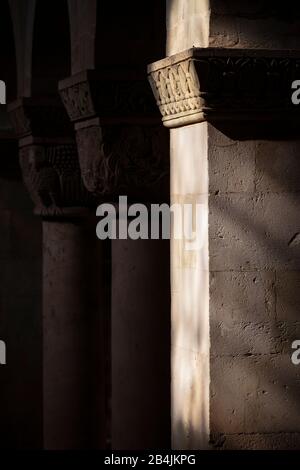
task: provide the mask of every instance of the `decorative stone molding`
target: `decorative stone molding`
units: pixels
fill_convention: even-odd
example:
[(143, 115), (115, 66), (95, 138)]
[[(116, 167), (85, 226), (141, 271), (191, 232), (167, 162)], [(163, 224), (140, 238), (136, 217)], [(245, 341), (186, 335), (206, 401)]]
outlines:
[(111, 123), (114, 119), (125, 121), (129, 119), (134, 119), (157, 118), (157, 111), (153, 97), (144, 76), (141, 77), (137, 74), (131, 71), (125, 71), (117, 74), (112, 71), (103, 71), (87, 70), (64, 80), (59, 83), (59, 91), (66, 110), (72, 122), (76, 122), (97, 116), (101, 116), (101, 124), (106, 122)]
[(70, 131), (70, 123), (64, 109), (60, 103), (48, 102), (41, 102), (27, 98), (23, 98), (9, 105), (10, 116), (19, 140), (19, 160), (25, 184), (35, 205), (35, 213), (44, 217), (63, 217), (75, 215), (80, 215), (85, 212), (87, 208), (95, 203), (93, 197), (89, 194), (84, 186), (81, 176), (75, 139)]
[(203, 115), (202, 106), (203, 102), (200, 95), (200, 85), (194, 65), (194, 61), (190, 59), (186, 59), (174, 65), (154, 71), (149, 77), (151, 86), (157, 103), (165, 123), (175, 119), (183, 123), (187, 122), (191, 123), (203, 120)]
[(77, 128), (77, 146), (80, 159), (82, 177), (88, 191), (99, 196), (120, 194), (122, 191), (134, 197), (139, 187), (146, 191), (150, 187), (155, 185), (168, 174), (168, 165), (165, 157), (168, 153), (165, 136), (160, 126), (130, 126), (126, 125), (112, 126), (96, 126)]
[(148, 70), (150, 83), (165, 126), (170, 128), (177, 127), (207, 120), (253, 120), (260, 119), (269, 120), (299, 117), (299, 110), (291, 103), (291, 85), (294, 80), (300, 77), (300, 52), (247, 49), (229, 49), (193, 48), (149, 65)]
[(81, 177), (78, 161), (76, 145), (73, 143), (46, 145), (34, 144), (20, 148), (20, 163), (25, 184), (35, 205), (35, 213), (42, 216), (63, 216), (76, 215), (83, 212), (83, 208), (89, 206), (91, 202), (91, 197), (85, 189)]
[(86, 119), (95, 115), (95, 110), (93, 104), (90, 87), (88, 81), (80, 81), (71, 85), (66, 88), (62, 88), (63, 84), (60, 84), (60, 93), (63, 103), (71, 121), (73, 122), (82, 119)]
[(140, 78), (131, 72), (124, 72), (118, 75), (103, 71), (87, 71), (60, 82), (59, 87), (62, 100), (70, 118), (74, 124), (81, 172), (86, 187), (90, 192), (99, 197), (113, 197), (123, 192), (134, 197), (141, 194), (146, 197), (149, 189), (158, 184), (161, 179), (168, 175), (169, 168), (168, 161), (168, 137), (159, 124), (159, 115), (147, 81), (144, 77)]

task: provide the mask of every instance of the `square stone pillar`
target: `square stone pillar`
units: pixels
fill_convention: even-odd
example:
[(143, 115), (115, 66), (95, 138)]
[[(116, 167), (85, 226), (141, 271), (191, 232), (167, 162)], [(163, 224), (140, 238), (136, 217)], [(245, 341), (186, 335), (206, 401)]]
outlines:
[[(171, 203), (179, 205), (183, 208), (187, 203), (192, 205), (194, 215), (197, 210), (197, 206), (201, 208), (200, 229), (202, 233), (201, 246), (190, 250), (186, 239), (171, 241), (171, 280), (172, 302), (171, 348), (172, 374), (171, 386), (172, 446), (176, 449), (194, 449), (207, 447), (209, 430), (209, 410), (208, 406), (209, 382), (209, 320), (208, 313), (209, 291), (208, 260), (208, 178), (207, 155), (207, 123), (199, 123), (171, 130)], [(175, 232), (177, 223), (175, 218)], [(177, 228), (182, 231), (182, 226)]]
[(152, 240), (112, 240), (112, 350), (112, 448), (120, 450), (170, 448), (170, 443), (170, 323), (169, 240)]
[[(111, 392), (111, 445), (113, 449), (152, 449), (169, 447), (170, 434), (170, 397), (169, 393), (170, 371), (170, 294), (169, 271), (169, 242), (162, 240), (138, 240), (118, 239), (111, 242), (112, 261), (110, 330), (111, 334), (110, 374)], [(160, 124), (160, 117), (145, 75), (140, 73), (139, 69), (121, 67), (117, 69), (87, 70), (60, 82), (60, 92), (63, 102), (75, 129), (80, 168), (85, 187), (95, 196), (99, 204), (104, 201), (116, 202), (119, 196), (127, 196), (129, 205), (134, 202), (161, 203), (169, 200), (169, 156), (168, 133)]]

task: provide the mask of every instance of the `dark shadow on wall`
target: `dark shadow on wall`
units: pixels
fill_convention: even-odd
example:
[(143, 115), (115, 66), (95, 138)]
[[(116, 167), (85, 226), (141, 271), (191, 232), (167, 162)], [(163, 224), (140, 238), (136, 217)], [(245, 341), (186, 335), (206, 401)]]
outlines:
[(96, 68), (101, 68), (105, 66), (136, 68), (144, 75), (147, 81), (146, 68), (148, 64), (165, 57), (166, 31), (166, 19), (165, 2), (158, 0), (152, 0), (150, 8), (145, 8), (139, 0), (132, 0), (129, 2), (120, 2), (117, 10), (112, 2), (108, 2), (98, 1), (97, 8), (96, 53)]
[(33, 44), (32, 57), (32, 92), (33, 96), (42, 96), (57, 95), (58, 91), (58, 81), (69, 76), (71, 67), (71, 52), (69, 14), (67, 1), (57, 0), (46, 0), (37, 2), (35, 14)]
[[(1, 3), (0, 28), (0, 50), (1, 56), (0, 65), (0, 80), (2, 80), (6, 83), (7, 91), (7, 103), (16, 97), (17, 78), (16, 63), (16, 59), (13, 28), (10, 13), (9, 4), (8, 0), (3, 0)], [(0, 110), (3, 108), (0, 105)]]
[[(8, 103), (16, 97), (17, 89), (17, 81), (16, 58), (14, 38), (13, 31), (13, 27), (10, 14), (9, 4), (7, 0), (4, 0), (1, 5), (0, 26), (0, 80), (5, 82), (6, 88), (6, 102)], [(11, 137), (10, 133), (11, 127), (6, 110), (6, 105), (0, 105), (0, 135)]]
[[(41, 416), (42, 398), (40, 392), (42, 386), (41, 351), (41, 282), (42, 276), (41, 253), (41, 222), (33, 216), (33, 207), (23, 184), (18, 159), (18, 146), (10, 126), (9, 119), (4, 106), (0, 106), (1, 115), (0, 124), (0, 289), (0, 338), (6, 342), (7, 354), (7, 364), (0, 368), (0, 448), (7, 449), (41, 448), (42, 428)], [(5, 80), (7, 87), (7, 102), (15, 98), (17, 81), (15, 53), (12, 24), (10, 16), (8, 1), (2, 1), (0, 20), (0, 79)]]

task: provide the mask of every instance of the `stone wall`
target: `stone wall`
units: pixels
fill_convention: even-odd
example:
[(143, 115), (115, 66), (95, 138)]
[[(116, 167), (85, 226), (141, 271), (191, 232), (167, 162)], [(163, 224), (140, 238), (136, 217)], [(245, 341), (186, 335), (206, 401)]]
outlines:
[(210, 295), (211, 363), (210, 419), (213, 444), (217, 447), (228, 448), (298, 448), (300, 444), (299, 369), (291, 363), (291, 342), (299, 337), (300, 285), (300, 250), (299, 239), (300, 223), (299, 170), (298, 157), (300, 149), (300, 141), (233, 140), (210, 125), (209, 132), (210, 223)]
[[(223, 132), (209, 126), (210, 231), (210, 296), (211, 364), (210, 419), (213, 445), (222, 448), (300, 448), (299, 370), (291, 363), (291, 343), (299, 337), (299, 319), (300, 253), (298, 237), (300, 228), (299, 161), (300, 142), (296, 140), (281, 141), (274, 137), (269, 140), (229, 138)], [(241, 2), (212, 0), (211, 7), (209, 45), (214, 47), (253, 48), (299, 48), (300, 40), (299, 32), (300, 12), (295, 2), (289, 2), (283, 10), (281, 2)]]
[[(300, 22), (300, 8), (298, 3), (291, 0), (287, 0), (284, 4), (280, 1), (256, 0), (245, 0), (241, 1), (237, 0), (210, 0), (210, 14), (209, 47), (252, 48), (260, 48), (295, 49), (299, 48), (300, 40), (299, 36)], [(203, 3), (199, 0), (195, 3)]]

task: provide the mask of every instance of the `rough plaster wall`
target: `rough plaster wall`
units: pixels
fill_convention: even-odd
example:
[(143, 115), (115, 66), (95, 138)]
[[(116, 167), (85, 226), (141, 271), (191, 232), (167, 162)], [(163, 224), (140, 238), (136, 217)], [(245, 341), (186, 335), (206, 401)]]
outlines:
[[(299, 163), (300, 141), (287, 141), (233, 140), (209, 125), (208, 153), (210, 189), (210, 237), (210, 304), (211, 360), (210, 421), (213, 446), (224, 449), (300, 448), (300, 369), (291, 363), (292, 340), (300, 338), (300, 296), (300, 244), (297, 235), (300, 231)], [(283, 11), (281, 2), (251, 1), (246, 2), (211, 0), (211, 8), (209, 45), (214, 47), (287, 48), (300, 48), (299, 8), (290, 1)]]
[(225, 448), (300, 448), (300, 369), (291, 363), (291, 345), (293, 340), (300, 338), (300, 249), (299, 238), (294, 236), (300, 233), (300, 174), (299, 163), (300, 141), (244, 141), (232, 140), (216, 129), (209, 125), (210, 231), (210, 304), (211, 340), (211, 398), (210, 407), (211, 429), (215, 446)]
[(16, 174), (16, 169), (4, 168), (4, 163), (11, 162), (15, 156), (3, 152), (1, 147), (0, 182), (0, 334), (0, 338), (6, 342), (7, 350), (7, 365), (1, 366), (0, 383), (1, 396), (0, 411), (0, 448), (38, 448), (41, 444), (41, 362), (40, 325), (41, 313), (41, 235), (39, 219), (33, 216), (31, 203), (20, 176)]

